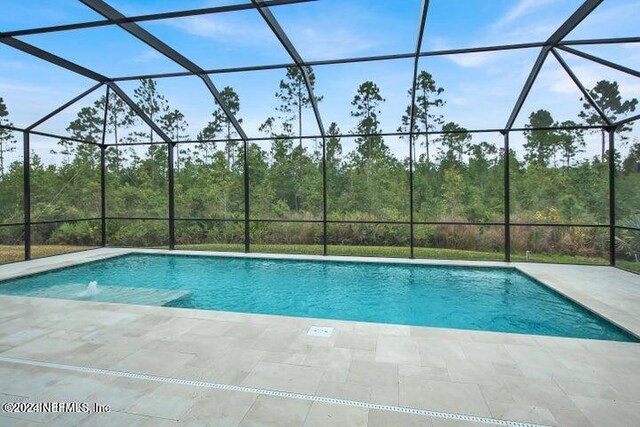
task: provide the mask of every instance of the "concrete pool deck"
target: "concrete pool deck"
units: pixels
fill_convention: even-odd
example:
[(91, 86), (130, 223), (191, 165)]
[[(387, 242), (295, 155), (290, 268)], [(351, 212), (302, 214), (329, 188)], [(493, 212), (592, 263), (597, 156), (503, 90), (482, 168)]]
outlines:
[[(587, 426), (640, 426), (640, 344), (605, 341), (263, 315), (21, 297), (0, 296), (0, 399), (4, 402), (79, 401), (111, 405), (110, 414), (0, 413), (0, 425), (310, 425), (413, 425), (436, 426), (471, 425), (502, 420), (548, 425)], [(640, 276), (609, 267), (574, 266), (543, 264), (392, 260), (396, 262), (493, 266), (514, 266), (633, 333), (640, 336)], [(169, 252), (107, 248), (0, 266), (0, 279), (131, 252)], [(308, 336), (310, 326), (333, 326), (331, 337)], [(309, 259), (355, 259), (335, 257), (303, 257)], [(454, 414), (473, 416), (464, 420)], [(423, 410), (412, 413), (404, 408)]]

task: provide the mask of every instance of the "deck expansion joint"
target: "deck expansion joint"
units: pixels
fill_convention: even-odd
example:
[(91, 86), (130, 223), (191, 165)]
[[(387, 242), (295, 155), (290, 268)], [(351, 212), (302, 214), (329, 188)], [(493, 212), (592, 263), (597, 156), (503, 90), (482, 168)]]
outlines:
[(472, 422), (490, 425), (513, 427), (544, 427), (544, 425), (485, 417), (399, 406), (379, 404), (359, 401), (312, 395), (262, 388), (226, 384), (184, 379), (105, 369), (63, 364), (27, 359), (0, 356), (0, 362), (85, 373), (157, 382), (180, 385), (236, 392), (278, 397), (339, 405), (421, 416), (432, 418), (447, 419)]

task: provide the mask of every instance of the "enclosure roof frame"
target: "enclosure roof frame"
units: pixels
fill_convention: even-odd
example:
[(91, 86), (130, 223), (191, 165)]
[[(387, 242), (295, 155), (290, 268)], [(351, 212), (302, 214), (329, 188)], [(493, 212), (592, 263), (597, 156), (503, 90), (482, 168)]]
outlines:
[[(313, 0), (252, 0), (248, 3), (132, 16), (126, 16), (101, 0), (79, 0), (106, 19), (87, 21), (78, 23), (0, 32), (0, 42), (6, 45), (94, 81), (96, 85), (46, 115), (25, 129), (29, 131), (101, 86), (106, 84), (117, 94), (122, 91), (115, 82), (153, 78), (163, 78), (195, 76), (202, 80), (242, 140), (250, 140), (237, 118), (225, 103), (209, 75), (213, 74), (281, 69), (296, 67), (302, 70), (321, 138), (325, 135), (324, 126), (311, 85), (306, 67), (403, 59), (413, 59), (415, 64), (422, 57), (540, 48), (539, 53), (518, 97), (502, 132), (507, 132), (511, 130), (550, 52), (557, 59), (581, 91), (590, 105), (594, 107), (605, 123), (603, 127), (615, 127), (637, 120), (639, 116), (633, 116), (614, 123), (604, 114), (558, 53), (558, 49), (639, 78), (640, 72), (573, 48), (570, 46), (634, 43), (640, 43), (640, 37), (623, 37), (599, 39), (564, 40), (570, 32), (592, 13), (604, 0), (585, 0), (568, 19), (563, 22), (546, 41), (430, 51), (420, 51), (424, 29), (422, 25), (416, 37), (416, 48), (414, 52), (394, 54), (311, 61), (305, 61), (292, 44), (287, 34), (271, 12), (270, 8), (317, 1)], [(292, 63), (275, 64), (205, 70), (137, 24), (146, 21), (160, 21), (175, 18), (242, 11), (255, 10), (261, 15), (292, 59)], [(103, 26), (116, 26), (126, 31), (186, 70), (181, 72), (109, 77), (16, 38), (25, 35), (53, 33)], [(427, 20), (428, 1), (423, 1), (421, 12)], [(168, 136), (154, 130), (162, 139), (174, 143)], [(139, 115), (138, 109), (125, 101)], [(147, 124), (151, 118), (141, 116)]]

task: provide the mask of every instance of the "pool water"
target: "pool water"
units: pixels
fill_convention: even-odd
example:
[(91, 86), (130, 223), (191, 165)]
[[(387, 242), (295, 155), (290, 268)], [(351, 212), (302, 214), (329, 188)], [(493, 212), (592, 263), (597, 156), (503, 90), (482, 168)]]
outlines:
[[(189, 308), (425, 326), (624, 341), (638, 341), (635, 337), (516, 270), (507, 268), (435, 266), (383, 263), (368, 263), (170, 255), (131, 254), (0, 282), (0, 294), (15, 295), (53, 296), (61, 298), (109, 301), (109, 295), (118, 295), (116, 302), (155, 304), (149, 295), (180, 295), (175, 299), (169, 297), (156, 304)], [(82, 289), (92, 281), (97, 281), (99, 291), (79, 294), (68, 289)], [(139, 300), (134, 296), (142, 293), (146, 299)]]

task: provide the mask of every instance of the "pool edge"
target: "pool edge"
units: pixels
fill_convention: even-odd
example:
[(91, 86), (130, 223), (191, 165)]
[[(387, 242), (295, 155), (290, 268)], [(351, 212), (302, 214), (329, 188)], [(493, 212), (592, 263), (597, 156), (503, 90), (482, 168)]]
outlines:
[[(591, 306), (586, 302), (531, 272), (522, 269), (528, 264), (493, 261), (444, 260), (368, 257), (333, 256), (292, 254), (252, 253), (236, 253), (205, 251), (179, 251), (164, 249), (130, 248), (117, 248), (111, 247), (82, 251), (83, 257), (77, 257), (78, 253), (65, 254), (29, 261), (0, 266), (0, 283), (9, 280), (43, 274), (79, 265), (83, 265), (112, 258), (136, 254), (167, 256), (192, 256), (222, 258), (286, 260), (380, 264), (435, 266), (440, 267), (455, 267), (499, 269), (512, 269), (532, 280), (571, 302), (586, 310), (593, 315), (605, 320), (640, 342), (640, 329), (636, 332), (614, 318)], [(21, 267), (23, 271), (2, 274), (6, 267)], [(366, 323), (413, 327), (429, 327), (425, 326), (402, 325), (390, 323), (360, 322)], [(549, 335), (538, 335), (491, 331), (479, 331), (494, 333), (505, 333), (517, 335), (544, 336)], [(213, 310), (191, 309), (204, 312), (239, 313)], [(271, 315), (274, 316), (323, 320), (319, 318), (311, 318), (295, 316)], [(476, 331), (472, 329), (438, 328), (447, 330)], [(62, 258), (75, 258), (55, 263), (57, 257)], [(38, 263), (25, 269), (23, 263)], [(587, 266), (591, 268), (609, 268), (606, 266)], [(548, 264), (546, 265), (563, 267), (565, 264)], [(47, 261), (54, 263), (46, 266)], [(334, 319), (324, 319), (330, 322)], [(249, 315), (256, 313), (242, 313)]]

